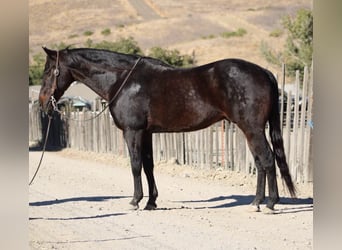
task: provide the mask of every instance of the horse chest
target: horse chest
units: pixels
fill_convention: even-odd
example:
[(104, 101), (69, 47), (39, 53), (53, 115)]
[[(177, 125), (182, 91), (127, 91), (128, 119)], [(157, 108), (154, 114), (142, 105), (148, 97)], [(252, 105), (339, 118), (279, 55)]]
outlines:
[(123, 89), (115, 104), (112, 109), (112, 113), (116, 122), (118, 126), (123, 128), (127, 127), (134, 128), (142, 128), (146, 126), (147, 119), (146, 115), (149, 104), (149, 99), (145, 97), (142, 93), (142, 88), (140, 84), (134, 83), (127, 88)]

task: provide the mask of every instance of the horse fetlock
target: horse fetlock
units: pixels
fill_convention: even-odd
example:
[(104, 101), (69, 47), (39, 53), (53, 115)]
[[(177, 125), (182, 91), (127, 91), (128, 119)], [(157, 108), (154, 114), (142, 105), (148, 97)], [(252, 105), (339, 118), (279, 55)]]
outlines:
[(155, 202), (148, 202), (145, 208), (143, 209), (146, 210), (154, 210), (158, 207), (157, 206)]
[(279, 201), (279, 197), (275, 197), (273, 198), (269, 198), (269, 199), (266, 206), (268, 209), (274, 210), (275, 203), (276, 205)]
[(138, 210), (139, 208), (139, 207), (138, 203), (134, 203), (132, 200), (129, 204), (130, 204), (130, 206), (129, 210)]
[(140, 201), (142, 198), (142, 197), (138, 199), (137, 198), (133, 198), (129, 204), (133, 206), (133, 207), (137, 207), (138, 209), (139, 205), (138, 205)]
[(260, 204), (265, 200), (265, 196), (263, 195), (259, 195), (257, 194), (253, 201), (251, 205), (254, 205), (259, 206), (259, 204)]

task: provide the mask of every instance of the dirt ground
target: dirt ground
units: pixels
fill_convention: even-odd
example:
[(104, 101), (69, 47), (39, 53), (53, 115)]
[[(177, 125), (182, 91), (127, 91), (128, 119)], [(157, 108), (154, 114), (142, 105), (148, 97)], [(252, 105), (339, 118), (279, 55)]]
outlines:
[[(147, 198), (143, 199), (138, 210), (131, 210), (128, 203), (132, 197), (133, 180), (127, 159), (116, 159), (113, 155), (82, 152), (69, 149), (57, 152), (46, 152), (43, 164), (33, 184), (29, 189), (29, 249), (302, 249), (313, 249), (313, 210), (312, 187), (298, 184), (299, 198), (295, 201), (289, 198), (279, 182), (281, 201), (272, 215), (261, 212), (250, 212), (249, 208), (255, 192), (255, 177), (218, 170), (203, 170), (166, 163), (157, 164), (155, 173), (159, 192), (158, 209), (154, 211), (143, 211)], [(39, 161), (41, 151), (29, 151), (30, 179)], [(146, 195), (148, 189), (144, 179), (144, 190)], [(265, 209), (265, 203), (260, 209)]]
[[(29, 190), (29, 249), (222, 249), (313, 249), (313, 199), (312, 186), (298, 185), (299, 199), (295, 201), (290, 199), (279, 181), (281, 201), (273, 215), (248, 211), (254, 197), (256, 180), (254, 176), (226, 172), (222, 170), (203, 170), (166, 163), (156, 165), (156, 179), (159, 192), (158, 209), (154, 211), (142, 210), (148, 200), (145, 196), (141, 203), (141, 209), (131, 211), (128, 204), (132, 197), (133, 180), (127, 159), (116, 159), (111, 155), (65, 150), (57, 152), (46, 152), (40, 172)], [(311, 6), (311, 0), (283, 0), (275, 2), (254, 0), (246, 1), (225, 1), (221, 0), (187, 1), (180, 2), (168, 0), (67, 1), (29, 0), (29, 32), (30, 56), (41, 51), (41, 46), (64, 43), (81, 47), (88, 38), (96, 42), (104, 40), (114, 41), (119, 37), (133, 36), (145, 51), (154, 46), (176, 49), (188, 54), (194, 53), (198, 65), (225, 58), (237, 57), (255, 62), (276, 72), (278, 68), (272, 68), (259, 53), (260, 42), (264, 40), (273, 48), (281, 48), (286, 36), (272, 37), (268, 33), (280, 27), (280, 18), (285, 14), (294, 13), (297, 9)], [(30, 179), (38, 163), (41, 151), (29, 151)], [(224, 39), (219, 34), (223, 32), (236, 30), (243, 27), (247, 32), (246, 36)], [(113, 33), (105, 37), (100, 32), (109, 27)], [(82, 35), (86, 31), (93, 31), (94, 35), (87, 37)], [(147, 186), (144, 181), (144, 190), (147, 195)]]

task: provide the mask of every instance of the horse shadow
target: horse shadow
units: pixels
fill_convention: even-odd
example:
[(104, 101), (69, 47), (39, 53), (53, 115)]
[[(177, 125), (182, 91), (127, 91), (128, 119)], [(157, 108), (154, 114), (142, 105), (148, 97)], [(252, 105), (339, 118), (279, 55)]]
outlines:
[(114, 213), (110, 214), (105, 214), (89, 216), (68, 217), (67, 218), (55, 217), (29, 217), (29, 220), (43, 220), (60, 221), (79, 220), (92, 219), (96, 219), (109, 217), (113, 217), (117, 216), (126, 215), (126, 213)]
[[(36, 207), (46, 206), (50, 206), (69, 202), (80, 202), (84, 201), (89, 202), (103, 202), (111, 200), (130, 198), (130, 196), (90, 196), (88, 197), (75, 197), (62, 199), (58, 199), (42, 201), (33, 202), (29, 202), (29, 206)], [(111, 213), (109, 214), (100, 214), (85, 216), (69, 217), (65, 218), (59, 217), (29, 217), (29, 220), (53, 220), (64, 221), (75, 220), (96, 219), (105, 218), (126, 215), (126, 213)]]
[[(63, 150), (65, 147), (53, 145), (48, 145), (50, 144), (46, 145), (45, 151), (50, 152), (57, 152)], [(43, 146), (42, 142), (39, 142), (35, 145), (29, 146), (29, 152), (34, 152), (43, 151)]]
[[(229, 208), (239, 206), (250, 205), (253, 201), (255, 197), (254, 195), (231, 195), (229, 196), (220, 196), (212, 198), (205, 200), (204, 199), (200, 200), (195, 200), (175, 201), (173, 202), (177, 202), (185, 204), (190, 204), (195, 205), (192, 209), (210, 209)], [(283, 209), (283, 212), (289, 211), (293, 210), (294, 213), (296, 208), (296, 211), (301, 208), (301, 211), (313, 211), (313, 198), (293, 198), (281, 197), (279, 203), (279, 204), (286, 205), (294, 205), (294, 208), (287, 208)], [(262, 203), (266, 205), (267, 199)], [(210, 205), (214, 203), (222, 203), (220, 204)]]
[(123, 199), (127, 198), (131, 198), (131, 196), (90, 196), (86, 197), (75, 197), (62, 199), (58, 199), (42, 201), (33, 202), (29, 202), (29, 206), (48, 206), (53, 205), (70, 202), (78, 202), (82, 201), (93, 202), (101, 202), (109, 200)]

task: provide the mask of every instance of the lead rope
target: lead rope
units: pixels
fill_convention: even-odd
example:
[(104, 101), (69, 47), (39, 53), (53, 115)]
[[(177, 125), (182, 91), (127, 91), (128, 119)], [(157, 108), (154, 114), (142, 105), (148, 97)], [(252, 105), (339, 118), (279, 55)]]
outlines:
[(44, 154), (46, 149), (47, 141), (49, 133), (49, 132), (52, 118), (53, 117), (49, 115), (48, 117), (49, 117), (48, 125), (45, 138), (45, 142), (44, 142), (42, 154), (37, 168), (34, 175), (33, 176), (30, 182), (29, 181), (29, 185), (31, 185), (37, 174), (40, 168)]
[[(59, 75), (59, 52), (57, 49), (56, 62), (54, 73), (54, 81), (51, 90), (51, 94), (50, 98), (51, 104), (53, 107), (54, 111), (58, 111), (55, 98), (54, 98), (53, 94), (55, 90), (57, 87), (57, 78)], [(53, 115), (48, 115), (49, 121), (48, 120), (48, 125), (45, 137), (45, 142), (44, 142), (42, 154), (37, 168), (30, 182), (29, 181), (29, 186), (32, 184), (40, 168), (43, 158), (46, 149), (47, 141), (51, 124), (52, 116)]]

